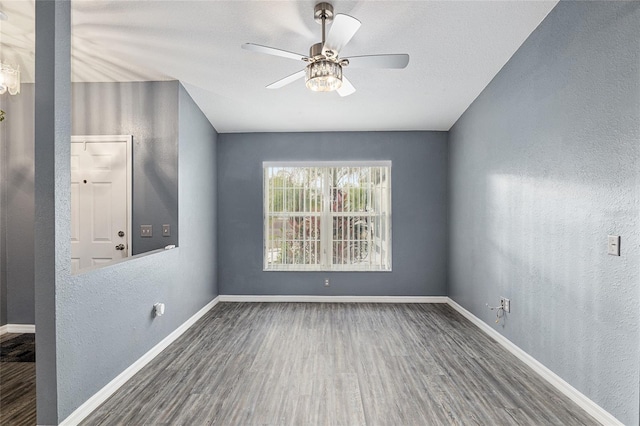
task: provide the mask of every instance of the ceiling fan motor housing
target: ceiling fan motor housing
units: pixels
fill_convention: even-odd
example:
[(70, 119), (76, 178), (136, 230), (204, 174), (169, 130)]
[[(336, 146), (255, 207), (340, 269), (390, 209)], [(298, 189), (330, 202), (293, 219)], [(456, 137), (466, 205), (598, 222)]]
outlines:
[(325, 56), (322, 51), (323, 49), (323, 43), (321, 42), (319, 43), (313, 44), (310, 48), (309, 54), (309, 58), (311, 62), (318, 60), (325, 59)]

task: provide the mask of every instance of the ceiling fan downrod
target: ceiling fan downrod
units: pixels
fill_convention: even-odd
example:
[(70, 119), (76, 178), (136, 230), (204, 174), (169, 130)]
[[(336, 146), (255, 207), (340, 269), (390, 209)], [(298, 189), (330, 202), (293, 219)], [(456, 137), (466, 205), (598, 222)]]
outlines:
[(334, 17), (334, 12), (332, 4), (325, 2), (320, 2), (314, 8), (314, 18), (317, 23), (321, 24), (322, 28), (322, 41), (311, 46), (309, 57), (318, 59), (317, 55), (325, 56), (329, 58), (337, 55), (332, 51), (328, 51), (322, 52), (324, 46), (326, 41), (326, 24), (331, 23)]
[(326, 43), (325, 42), (325, 27), (326, 23), (332, 23), (334, 16), (333, 6), (327, 2), (322, 2), (315, 5), (314, 11), (314, 18), (316, 22), (322, 25), (322, 44)]

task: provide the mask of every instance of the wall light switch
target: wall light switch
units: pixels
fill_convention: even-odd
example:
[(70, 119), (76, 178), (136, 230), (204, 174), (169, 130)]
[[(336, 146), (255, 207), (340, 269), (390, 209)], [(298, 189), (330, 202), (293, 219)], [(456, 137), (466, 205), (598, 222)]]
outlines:
[(140, 228), (140, 236), (143, 237), (152, 237), (152, 225), (141, 225)]
[(162, 236), (164, 237), (168, 237), (171, 235), (170, 232), (170, 225), (168, 224), (163, 224), (162, 227)]
[(609, 235), (608, 238), (608, 254), (611, 255), (616, 256), (620, 256), (620, 236), (615, 236)]

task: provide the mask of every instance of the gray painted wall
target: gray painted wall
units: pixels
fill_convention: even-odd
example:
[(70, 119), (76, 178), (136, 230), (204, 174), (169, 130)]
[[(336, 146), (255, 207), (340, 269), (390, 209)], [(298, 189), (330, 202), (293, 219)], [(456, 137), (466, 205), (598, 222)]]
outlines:
[(35, 6), (36, 38), (34, 149), (34, 252), (36, 340), (37, 354), (36, 371), (37, 425), (54, 425), (59, 423), (59, 376), (57, 344), (59, 340), (57, 315), (64, 307), (60, 302), (62, 293), (70, 275), (70, 137), (71, 133), (70, 96), (71, 91), (70, 74), (71, 37), (70, 0), (53, 2), (38, 1)]
[(16, 96), (3, 95), (1, 107), (7, 113), (5, 121), (0, 124), (3, 133), (2, 142), (2, 184), (3, 188), (2, 201), (2, 260), (0, 276), (3, 282), (3, 306), (6, 302), (6, 323), (15, 324), (35, 324), (34, 299), (34, 273), (33, 269), (34, 247), (34, 169), (33, 165), (34, 157), (34, 84), (22, 84), (20, 94)]
[[(133, 180), (132, 251), (133, 255), (164, 247), (178, 242), (178, 233), (177, 132), (176, 99), (179, 84), (175, 81), (162, 82), (100, 83), (73, 83), (72, 88), (72, 135), (133, 134)], [(153, 224), (153, 238), (140, 238), (140, 228), (142, 224)], [(171, 228), (171, 237), (163, 237), (161, 231), (163, 224), (169, 224)]]
[[(218, 295), (216, 280), (216, 186), (215, 155), (217, 134), (184, 89), (180, 87), (173, 102), (179, 123), (179, 207), (180, 245), (178, 249), (147, 256), (69, 278), (59, 297), (58, 327), (59, 415), (61, 420), (205, 305)], [(166, 315), (154, 319), (150, 313), (155, 302), (165, 302)]]
[[(68, 60), (70, 52), (69, 2), (36, 2), (36, 89), (36, 171), (35, 175), (36, 239), (42, 238), (42, 243), (36, 246), (36, 318), (38, 353), (38, 424), (57, 424), (91, 396), (200, 309), (217, 295), (215, 254), (216, 198), (215, 154), (217, 134), (183, 89), (177, 88), (173, 99), (174, 113), (183, 128), (179, 133), (179, 202), (180, 248), (144, 256), (72, 276), (68, 259), (70, 255), (70, 191), (69, 187), (70, 87), (62, 76), (70, 75)], [(152, 318), (152, 304), (159, 301), (166, 303), (165, 316)]]
[[(6, 158), (7, 154), (6, 149), (6, 142), (7, 138), (6, 123), (0, 123), (0, 326), (7, 324), (7, 293), (6, 270), (6, 212), (7, 208), (6, 195), (6, 182), (7, 178), (6, 171), (7, 163)], [(6, 97), (0, 97), (0, 109), (7, 110), (6, 101)]]
[[(459, 120), (450, 131), (450, 296), (626, 424), (639, 424), (638, 406), (640, 345), (639, 336), (640, 223), (639, 219), (640, 81), (640, 2), (560, 2)], [(484, 307), (486, 302), (497, 304), (500, 296), (510, 297), (512, 310), (502, 325), (494, 325), (495, 314)], [(607, 234), (622, 235), (620, 258), (606, 255)]]
[[(221, 294), (286, 295), (420, 295), (432, 296), (446, 295), (447, 233), (447, 134), (443, 132), (355, 132), (351, 133), (310, 133), (224, 134), (219, 137), (218, 160), (218, 209), (219, 279)], [(262, 162), (281, 160), (392, 160), (392, 272), (263, 272), (263, 217)], [(327, 288), (323, 286), (325, 277), (331, 278), (331, 286)]]
[[(100, 83), (73, 83), (72, 134), (134, 134), (133, 157), (133, 255), (178, 243), (177, 125), (176, 104), (179, 83), (172, 82)], [(2, 207), (3, 222), (2, 233), (2, 263), (0, 269), (2, 279), (2, 323), (35, 324), (33, 263), (34, 255), (34, 189), (33, 185), (34, 131), (34, 84), (22, 84), (20, 96), (2, 97), (3, 107), (9, 117), (2, 123), (3, 139), (2, 166), (7, 177), (2, 180), (4, 195)], [(139, 238), (139, 224), (153, 224), (154, 238)], [(161, 224), (171, 224), (172, 237), (161, 237)]]

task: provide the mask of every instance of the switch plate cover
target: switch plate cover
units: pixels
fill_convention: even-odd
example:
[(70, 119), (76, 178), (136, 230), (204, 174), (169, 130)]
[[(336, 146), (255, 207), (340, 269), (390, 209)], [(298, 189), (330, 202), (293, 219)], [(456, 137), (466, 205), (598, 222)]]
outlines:
[(162, 236), (164, 237), (168, 237), (171, 235), (170, 232), (170, 225), (168, 224), (163, 224), (162, 227)]
[(616, 256), (620, 256), (620, 236), (609, 235), (608, 238), (608, 254), (611, 255)]
[(140, 236), (143, 237), (152, 237), (152, 225), (141, 225), (140, 228)]

